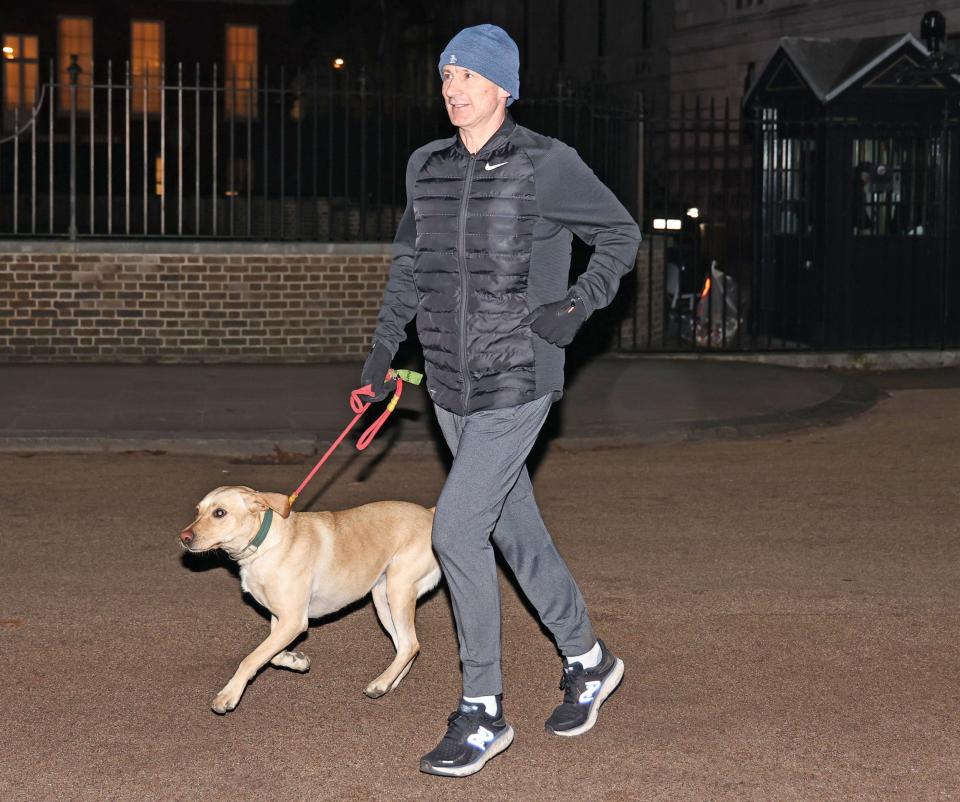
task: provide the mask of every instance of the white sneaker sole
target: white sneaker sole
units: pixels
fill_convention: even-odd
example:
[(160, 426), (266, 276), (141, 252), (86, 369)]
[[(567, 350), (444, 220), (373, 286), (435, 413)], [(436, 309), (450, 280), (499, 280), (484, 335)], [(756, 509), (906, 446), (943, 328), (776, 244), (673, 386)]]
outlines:
[(489, 760), (506, 750), (513, 743), (514, 733), (512, 727), (508, 725), (505, 731), (489, 745), (478, 761), (463, 767), (446, 769), (432, 766), (421, 762), (419, 771), (437, 776), (458, 777), (465, 777), (479, 772)]
[(586, 722), (578, 727), (568, 730), (556, 730), (545, 728), (552, 734), (565, 737), (573, 737), (583, 734), (588, 731), (595, 725), (601, 705), (616, 690), (622, 679), (624, 671), (624, 665), (621, 659), (617, 658), (614, 668), (602, 684), (595, 698), (595, 702), (592, 706)]

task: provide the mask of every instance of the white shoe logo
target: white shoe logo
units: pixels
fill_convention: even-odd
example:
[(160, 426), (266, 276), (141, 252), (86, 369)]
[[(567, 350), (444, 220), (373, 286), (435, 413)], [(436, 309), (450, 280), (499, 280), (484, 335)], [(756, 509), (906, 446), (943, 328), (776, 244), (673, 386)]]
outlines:
[(600, 687), (602, 683), (599, 681), (586, 681), (586, 689), (579, 697), (579, 703), (583, 704), (587, 704), (592, 702), (597, 691)]
[(494, 734), (487, 729), (481, 726), (477, 732), (468, 736), (467, 741), (470, 745), (482, 751), (486, 750), (486, 746), (494, 739)]
[(508, 164), (507, 162), (505, 162), (492, 165), (489, 163), (485, 164), (485, 170), (488, 171), (493, 170)]

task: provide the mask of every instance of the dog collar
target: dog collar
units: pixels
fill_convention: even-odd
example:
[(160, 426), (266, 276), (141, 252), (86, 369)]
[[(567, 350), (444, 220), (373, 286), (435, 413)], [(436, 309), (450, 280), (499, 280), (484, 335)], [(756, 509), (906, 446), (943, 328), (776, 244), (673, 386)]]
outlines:
[(243, 559), (255, 553), (263, 543), (270, 529), (273, 518), (273, 510), (268, 508), (263, 518), (260, 528), (253, 538), (235, 558), (237, 560)]

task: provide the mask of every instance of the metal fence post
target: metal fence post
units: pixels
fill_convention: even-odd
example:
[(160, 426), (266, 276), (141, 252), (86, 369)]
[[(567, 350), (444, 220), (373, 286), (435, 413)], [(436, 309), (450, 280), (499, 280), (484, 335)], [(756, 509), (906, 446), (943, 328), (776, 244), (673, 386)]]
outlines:
[(71, 240), (76, 240), (78, 234), (76, 212), (76, 109), (78, 76), (82, 69), (78, 63), (78, 54), (70, 54), (71, 63), (67, 70), (69, 75), (70, 83), (70, 193), (69, 197), (70, 217), (68, 232)]
[(366, 66), (362, 64), (359, 78), (360, 92), (360, 108), (359, 112), (361, 125), (360, 146), (360, 186), (359, 209), (359, 238), (362, 242), (367, 237), (367, 210), (366, 206), (367, 194), (367, 112), (366, 104), (367, 98), (367, 81)]
[(636, 186), (636, 220), (639, 226), (643, 228), (644, 213), (645, 155), (645, 129), (644, 96), (642, 92), (637, 92), (636, 97), (637, 119), (637, 163)]

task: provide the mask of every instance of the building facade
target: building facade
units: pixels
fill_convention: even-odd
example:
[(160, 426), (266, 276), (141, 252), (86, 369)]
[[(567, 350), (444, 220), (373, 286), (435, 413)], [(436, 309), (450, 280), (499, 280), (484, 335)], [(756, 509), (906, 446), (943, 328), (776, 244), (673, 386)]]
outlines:
[(456, 27), (487, 22), (501, 25), (513, 36), (521, 52), (521, 96), (551, 97), (562, 91), (590, 95), (618, 105), (633, 105), (640, 94), (649, 98), (665, 91), (668, 71), (667, 43), (672, 25), (672, 0), (633, 0), (520, 0), (465, 0), (455, 22)]
[[(208, 71), (214, 62), (220, 66), (219, 83), (243, 95), (256, 88), (261, 64), (283, 63), (294, 27), (290, 12), (293, 0), (260, 0), (246, 3), (181, 0), (170, 2), (92, 2), (88, 0), (62, 0), (56, 3), (17, 4), (5, 10), (0, 23), (2, 42), (3, 122), (9, 131), (17, 118), (25, 119), (39, 100), (42, 85), (52, 78), (65, 87), (74, 77), (77, 88), (76, 110), (83, 114), (90, 110), (92, 84), (131, 82), (133, 112), (160, 113), (160, 85), (177, 81), (177, 64), (188, 67), (188, 80), (193, 80), (193, 67), (200, 62)], [(72, 100), (66, 92), (54, 99), (61, 114), (69, 112)]]
[(932, 3), (928, 0), (675, 0), (674, 28), (669, 46), (669, 64), (671, 95), (675, 105), (681, 98), (726, 99), (738, 103), (755, 74), (773, 55), (782, 36), (835, 39), (875, 37), (911, 33), (919, 36), (920, 20), (925, 12), (935, 8), (946, 15), (948, 34), (960, 34), (960, 0), (944, 0)]

